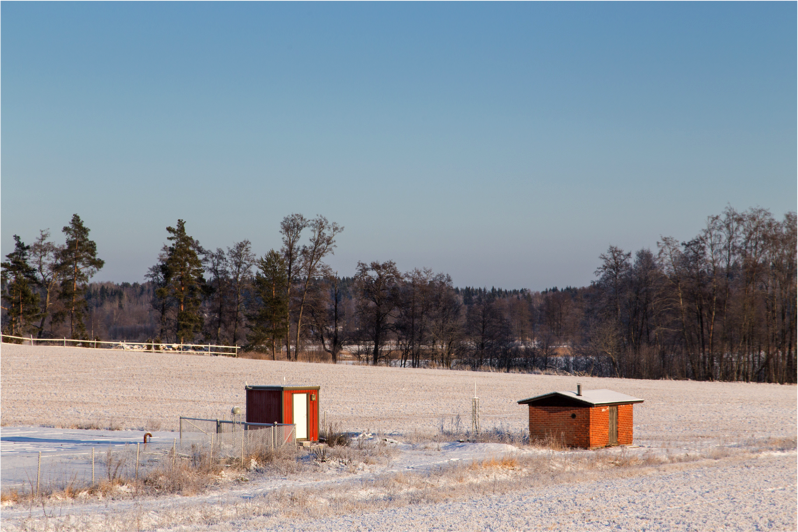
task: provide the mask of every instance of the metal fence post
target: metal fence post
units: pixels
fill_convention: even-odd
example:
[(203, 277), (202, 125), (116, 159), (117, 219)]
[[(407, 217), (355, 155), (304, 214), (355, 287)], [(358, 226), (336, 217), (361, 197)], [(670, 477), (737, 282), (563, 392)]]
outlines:
[(36, 489), (36, 498), (40, 497), (39, 496), (40, 484), (41, 462), (41, 451), (39, 451), (38, 454), (37, 476)]
[(92, 447), (92, 485), (96, 484), (95, 483), (95, 449), (96, 448)]

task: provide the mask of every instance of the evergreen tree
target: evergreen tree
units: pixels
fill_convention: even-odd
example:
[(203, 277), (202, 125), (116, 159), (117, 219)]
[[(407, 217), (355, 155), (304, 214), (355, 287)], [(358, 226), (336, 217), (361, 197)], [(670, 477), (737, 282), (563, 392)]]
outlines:
[(45, 324), (48, 318), (53, 312), (57, 298), (59, 283), (58, 263), (62, 248), (49, 240), (50, 236), (49, 230), (40, 230), (39, 236), (30, 247), (30, 254), (31, 264), (36, 271), (36, 279), (37, 291), (40, 297), (40, 322), (38, 326), (38, 338), (45, 338)]
[(256, 347), (265, 343), (271, 348), (273, 359), (276, 359), (276, 348), (280, 341), (286, 335), (288, 307), (288, 276), (286, 263), (282, 256), (274, 250), (270, 250), (267, 255), (257, 261), (258, 270), (255, 279), (255, 293), (258, 300), (256, 310), (249, 317), (251, 323), (250, 332), (247, 338), (251, 346)]
[(165, 290), (168, 271), (166, 263), (165, 251), (160, 254), (158, 263), (152, 266), (145, 275), (145, 279), (152, 284), (153, 290), (150, 305), (152, 309), (158, 316), (158, 334), (156, 341), (159, 343), (166, 339), (166, 332), (169, 327), (170, 309), (170, 301)]
[(177, 313), (175, 323), (176, 339), (181, 343), (186, 342), (190, 343), (203, 326), (203, 318), (200, 311), (203, 296), (207, 289), (205, 280), (203, 276), (203, 266), (200, 257), (204, 251), (197, 241), (185, 233), (185, 221), (178, 219), (177, 228), (167, 227), (169, 235), (167, 239), (172, 243), (164, 248), (164, 285), (156, 290), (156, 297), (170, 300), (174, 303)]
[(7, 261), (2, 262), (2, 279), (4, 304), (3, 308), (7, 310), (8, 324), (5, 333), (18, 336), (26, 333), (32, 321), (39, 317), (39, 298), (32, 288), (36, 283), (36, 271), (28, 262), (30, 247), (25, 245), (18, 236), (14, 234), (15, 246), (14, 251), (6, 256)]
[(89, 279), (104, 265), (104, 261), (98, 258), (95, 242), (89, 240), (89, 230), (78, 215), (74, 214), (69, 225), (64, 227), (62, 231), (66, 236), (66, 244), (59, 254), (58, 269), (61, 282), (59, 298), (63, 303), (65, 308), (59, 318), (69, 317), (71, 338), (86, 338), (86, 331), (83, 319), (87, 306), (85, 298), (85, 293)]

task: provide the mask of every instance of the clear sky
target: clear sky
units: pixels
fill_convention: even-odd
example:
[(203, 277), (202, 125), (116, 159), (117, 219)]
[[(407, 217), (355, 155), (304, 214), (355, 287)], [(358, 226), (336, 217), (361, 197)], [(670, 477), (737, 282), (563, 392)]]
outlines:
[(757, 206), (770, 209), (777, 218), (796, 209), (796, 41), (796, 3), (188, 3), (6, 3), (2, 3), (2, 123), (1, 240), (3, 257), (13, 249), (13, 233), (29, 243), (46, 227), (59, 243), (73, 212), (82, 216), (107, 265), (93, 280), (141, 281), (166, 240), (166, 227), (184, 218), (188, 233), (213, 250), (249, 238), (258, 256), (280, 246), (279, 222), (288, 213), (321, 214), (345, 227), (330, 263), (341, 275), (353, 275), (357, 261), (394, 260), (402, 271), (425, 266), (451, 275), (456, 285), (538, 289), (589, 284), (602, 254), (611, 243), (629, 251), (655, 246), (661, 235), (686, 240), (729, 204), (740, 210)]

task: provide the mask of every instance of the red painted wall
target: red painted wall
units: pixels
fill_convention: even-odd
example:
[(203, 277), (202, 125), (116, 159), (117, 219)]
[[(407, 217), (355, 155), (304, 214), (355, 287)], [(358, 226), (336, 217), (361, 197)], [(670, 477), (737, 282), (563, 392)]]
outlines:
[[(318, 441), (319, 429), (319, 414), (318, 410), (319, 400), (319, 390), (308, 389), (310, 390), (285, 390), (283, 404), (284, 412), (283, 423), (294, 423), (293, 418), (293, 400), (292, 395), (297, 393), (302, 394), (308, 394), (308, 441)], [(315, 394), (315, 399), (310, 398)]]

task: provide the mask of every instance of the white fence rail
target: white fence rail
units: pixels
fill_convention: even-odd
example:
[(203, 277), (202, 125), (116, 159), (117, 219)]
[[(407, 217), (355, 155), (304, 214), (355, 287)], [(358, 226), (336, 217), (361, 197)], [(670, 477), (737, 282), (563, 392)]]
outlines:
[(0, 334), (0, 342), (18, 341), (13, 343), (18, 343), (30, 345), (54, 345), (66, 347), (97, 348), (106, 348), (145, 352), (163, 352), (196, 354), (237, 357), (239, 346), (228, 346), (208, 344), (194, 344), (172, 343), (113, 341), (60, 339), (42, 339), (31, 337), (23, 337)]

